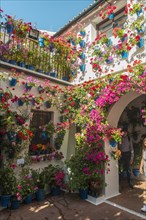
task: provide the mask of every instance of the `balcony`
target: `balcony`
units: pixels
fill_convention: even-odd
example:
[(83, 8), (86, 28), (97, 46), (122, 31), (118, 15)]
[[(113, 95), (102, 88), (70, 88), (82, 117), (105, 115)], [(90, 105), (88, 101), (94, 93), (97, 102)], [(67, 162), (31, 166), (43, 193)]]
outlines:
[(7, 22), (4, 24), (0, 24), (1, 29), (0, 32), (0, 60), (16, 66), (18, 66), (24, 69), (28, 69), (37, 72), (41, 73), (42, 75), (46, 75), (65, 81), (71, 81), (73, 77), (76, 73), (77, 66), (75, 70), (74, 64), (76, 61), (78, 56), (77, 53), (76, 48), (72, 48), (70, 43), (64, 39), (60, 37), (61, 38), (53, 38), (46, 34), (41, 38), (41, 33), (39, 33), (38, 39), (34, 39), (29, 36), (29, 32), (27, 31), (23, 33), (12, 27), (12, 30), (8, 30)]

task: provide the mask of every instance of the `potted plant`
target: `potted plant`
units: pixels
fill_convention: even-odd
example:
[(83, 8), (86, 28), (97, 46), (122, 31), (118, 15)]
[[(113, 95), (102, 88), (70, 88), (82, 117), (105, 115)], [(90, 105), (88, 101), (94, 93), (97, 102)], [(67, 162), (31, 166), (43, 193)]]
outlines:
[(14, 195), (17, 183), (16, 175), (14, 171), (14, 169), (9, 166), (4, 166), (6, 167), (1, 167), (0, 170), (0, 181), (1, 185), (0, 189), (1, 199), (1, 205), (4, 207), (8, 207), (10, 204), (10, 199), (12, 195)]
[(137, 19), (138, 20), (133, 21), (131, 25), (130, 26), (131, 29), (135, 30), (136, 29), (138, 33), (139, 33), (143, 34), (144, 32), (144, 16), (142, 16)]
[(135, 3), (131, 5), (130, 4), (128, 5), (129, 9), (129, 13), (130, 15), (134, 15), (135, 13), (139, 16), (141, 12), (142, 14), (142, 10), (143, 4), (140, 2), (137, 3)]
[(34, 181), (36, 187), (38, 188), (35, 194), (36, 194), (36, 198), (38, 202), (39, 200), (39, 202), (44, 200), (45, 196), (45, 186), (47, 182), (46, 175), (46, 170), (45, 168), (41, 168), (43, 169), (32, 170), (32, 177)]
[(65, 174), (62, 168), (61, 169), (58, 165), (54, 165), (50, 164), (49, 166), (45, 168), (47, 172), (46, 173), (49, 186), (50, 184), (51, 191), (51, 195), (54, 196), (59, 195), (61, 191), (60, 190), (61, 187), (63, 187), (64, 183)]

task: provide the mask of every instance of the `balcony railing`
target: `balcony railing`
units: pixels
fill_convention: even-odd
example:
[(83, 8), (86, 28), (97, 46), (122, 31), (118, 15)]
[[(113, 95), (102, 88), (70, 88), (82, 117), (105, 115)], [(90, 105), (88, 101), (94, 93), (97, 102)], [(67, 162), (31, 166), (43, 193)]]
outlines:
[(3, 26), (0, 33), (0, 60), (11, 63), (11, 64), (21, 66), (21, 67), (36, 71), (41, 73), (44, 74), (64, 80), (69, 81), (74, 73), (74, 69), (72, 67), (72, 63), (68, 55), (68, 49), (70, 45), (68, 44), (66, 48), (65, 48), (61, 45), (57, 44), (57, 47), (54, 43), (50, 43), (47, 45), (41, 45), (40, 47), (38, 40), (36, 40), (32, 39), (27, 36), (24, 38), (15, 37), (15, 34), (9, 33), (7, 31), (5, 26)]

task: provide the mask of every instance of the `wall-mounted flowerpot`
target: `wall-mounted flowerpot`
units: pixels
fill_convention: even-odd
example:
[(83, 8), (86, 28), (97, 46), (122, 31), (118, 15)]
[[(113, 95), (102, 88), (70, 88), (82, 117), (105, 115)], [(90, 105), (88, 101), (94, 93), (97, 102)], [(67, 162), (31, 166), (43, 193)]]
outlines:
[(14, 27), (14, 26), (10, 24), (6, 24), (6, 30), (8, 34), (12, 34)]
[(112, 148), (113, 148), (117, 147), (117, 143), (118, 145), (117, 140), (116, 142), (113, 138), (111, 139), (110, 139), (109, 143)]
[(34, 70), (34, 66), (32, 65), (26, 65), (26, 68), (30, 70)]
[(41, 135), (41, 138), (44, 140), (46, 140), (48, 137), (47, 133), (44, 131), (43, 131)]
[(85, 59), (85, 57), (86, 57), (84, 52), (83, 51), (80, 55), (80, 59)]
[(26, 91), (30, 91), (32, 88), (32, 86), (28, 85), (28, 83), (25, 84), (25, 89)]
[(110, 46), (112, 46), (112, 44), (113, 44), (111, 39), (108, 39), (108, 42), (105, 44), (109, 47)]
[(107, 59), (105, 60), (107, 64), (110, 64), (114, 61), (111, 59)]
[(81, 36), (84, 37), (86, 33), (85, 31), (80, 31)]
[(141, 9), (136, 11), (137, 16), (139, 17), (142, 12), (142, 7)]
[(114, 14), (112, 13), (110, 14), (109, 14), (108, 18), (111, 19), (115, 18), (114, 17)]
[(86, 65), (85, 64), (81, 64), (80, 67), (80, 69), (83, 73), (85, 71)]
[(55, 72), (50, 72), (50, 76), (53, 77), (57, 78), (58, 76), (59, 75)]
[(39, 45), (40, 47), (44, 47), (44, 38), (40, 38), (38, 39)]
[(24, 103), (20, 98), (18, 101), (18, 106), (23, 106), (24, 104)]
[(88, 198), (88, 189), (80, 189), (79, 192), (80, 198), (84, 200)]
[(144, 39), (142, 38), (140, 38), (139, 42), (137, 44), (138, 47), (140, 48), (144, 47)]
[(127, 59), (128, 57), (128, 52), (126, 51), (122, 51), (121, 53), (122, 59)]
[(127, 37), (122, 37), (121, 40), (122, 42), (126, 41)]
[(40, 85), (38, 88), (38, 92), (41, 94), (46, 90)]
[(25, 63), (23, 62), (17, 62), (17, 65), (21, 67), (25, 67)]
[(10, 203), (10, 201), (11, 195), (1, 195), (1, 206), (4, 207), (9, 207)]
[(17, 64), (15, 60), (9, 60), (9, 63), (13, 65), (16, 65)]
[(85, 44), (86, 45), (84, 40), (81, 40), (79, 43), (80, 47), (85, 48)]
[(15, 86), (17, 83), (17, 79), (13, 78), (12, 78), (9, 83), (11, 87), (12, 86)]
[(35, 193), (36, 195), (36, 200), (39, 202), (44, 200), (45, 198), (45, 193), (44, 189), (37, 189), (39, 190)]
[(45, 107), (48, 108), (52, 107), (51, 106), (51, 102), (47, 101), (45, 103)]
[(137, 32), (140, 34), (144, 34), (144, 26), (143, 25), (138, 29), (137, 27)]
[(55, 47), (53, 43), (50, 43), (48, 47), (49, 47), (50, 52), (53, 52)]

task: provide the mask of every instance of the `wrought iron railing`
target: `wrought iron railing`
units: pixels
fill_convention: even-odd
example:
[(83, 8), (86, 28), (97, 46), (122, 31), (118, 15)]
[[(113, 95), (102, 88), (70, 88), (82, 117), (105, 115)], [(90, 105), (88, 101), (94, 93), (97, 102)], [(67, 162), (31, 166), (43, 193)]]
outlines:
[(41, 73), (44, 74), (64, 80), (69, 81), (72, 76), (72, 72), (73, 72), (71, 64), (67, 58), (68, 53), (66, 56), (62, 56), (62, 49), (56, 48), (55, 49), (54, 44), (49, 44), (49, 46), (40, 46), (38, 40), (35, 40), (28, 37), (24, 38), (17, 38), (13, 37), (13, 34), (8, 33), (5, 26), (0, 26), (2, 27), (0, 33), (0, 60), (11, 63), (11, 64), (21, 66), (21, 67), (36, 71)]

